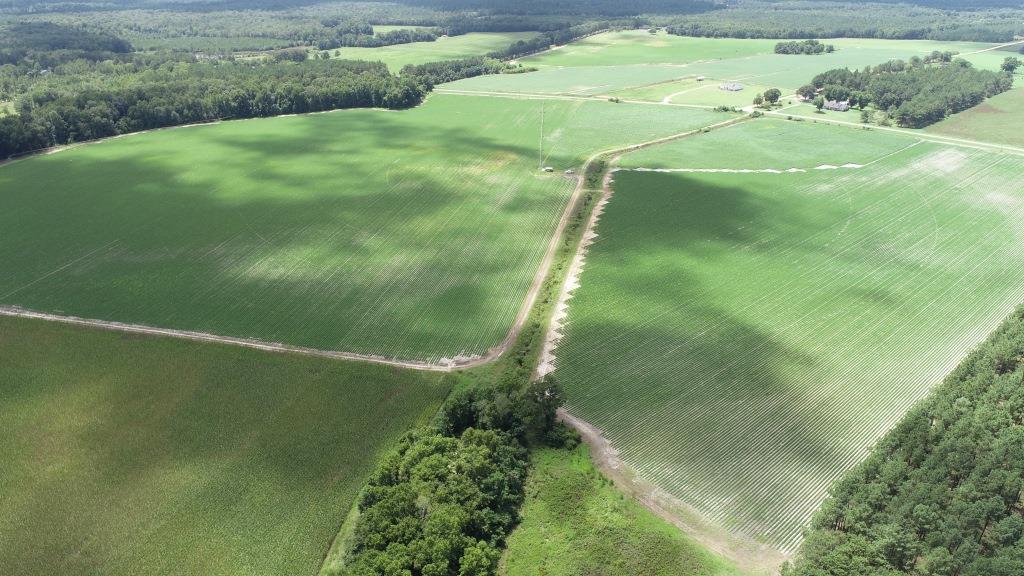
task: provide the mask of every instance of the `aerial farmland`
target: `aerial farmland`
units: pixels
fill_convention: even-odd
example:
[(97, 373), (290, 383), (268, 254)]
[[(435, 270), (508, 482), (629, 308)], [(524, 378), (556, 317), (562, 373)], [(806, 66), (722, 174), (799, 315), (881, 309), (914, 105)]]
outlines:
[(850, 6), (824, 18), (813, 0), (768, 9), (754, 1), (629, 15), (601, 5), (567, 9), (412, 1), (393, 3), (329, 3), (287, 8), (214, 3), (205, 11), (145, 4), (99, 10), (0, 11), (0, 58), (0, 152), (0, 331), (0, 502), (0, 572), (14, 574), (299, 574), (323, 576), (646, 575), (683, 576), (1013, 574), (1022, 481), (1014, 453), (1023, 404), (1012, 381), (1024, 372), (1024, 198), (1019, 41), (1012, 6), (965, 11), (883, 4), (872, 21)]

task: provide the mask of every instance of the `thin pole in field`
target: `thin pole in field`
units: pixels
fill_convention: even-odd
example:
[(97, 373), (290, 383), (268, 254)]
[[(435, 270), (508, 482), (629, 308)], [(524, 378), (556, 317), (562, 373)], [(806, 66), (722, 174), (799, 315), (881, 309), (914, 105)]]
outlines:
[(538, 169), (542, 169), (543, 165), (543, 147), (544, 125), (544, 101), (541, 105), (540, 118), (540, 127), (539, 146), (538, 165)]

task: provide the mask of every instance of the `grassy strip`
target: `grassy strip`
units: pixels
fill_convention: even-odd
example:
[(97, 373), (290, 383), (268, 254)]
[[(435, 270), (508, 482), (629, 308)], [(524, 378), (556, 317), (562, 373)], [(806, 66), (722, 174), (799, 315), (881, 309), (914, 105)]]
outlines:
[(620, 576), (624, 575), (675, 576), (723, 576), (740, 574), (737, 570), (687, 538), (679, 531), (621, 492), (595, 468), (587, 448), (582, 445), (572, 449), (540, 449), (533, 452), (532, 469), (526, 487), (526, 500), (522, 509), (523, 521), (508, 540), (508, 547), (499, 572), (505, 576)]

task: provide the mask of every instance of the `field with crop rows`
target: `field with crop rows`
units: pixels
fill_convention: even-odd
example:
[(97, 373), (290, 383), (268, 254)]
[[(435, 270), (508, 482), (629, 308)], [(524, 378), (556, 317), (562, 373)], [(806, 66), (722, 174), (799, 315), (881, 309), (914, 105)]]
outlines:
[(140, 337), (32, 320), (0, 317), (0, 470), (0, 551), (0, 574), (197, 575), (314, 574), (376, 460), (408, 428), (432, 416), (451, 385), (437, 374), (171, 339)]
[[(927, 127), (924, 131), (942, 135), (1024, 147), (1024, 87), (1018, 86), (1015, 89), (999, 94), (972, 108), (954, 115), (941, 122)], [(1024, 77), (1018, 76), (1017, 85), (1024, 81)]]
[[(473, 56), (482, 56), (495, 50), (504, 49), (519, 40), (527, 40), (536, 36), (535, 32), (478, 32), (449, 37), (441, 37), (433, 42), (419, 42), (371, 48), (355, 47), (338, 47), (339, 54), (338, 58), (354, 60), (367, 60), (384, 62), (395, 73), (408, 64), (420, 64), (441, 60), (465, 58)], [(376, 32), (386, 27), (374, 26)], [(334, 58), (335, 49), (329, 51)], [(406, 26), (396, 28), (411, 28)]]
[[(984, 43), (855, 39), (829, 39), (837, 48), (835, 53), (811, 56), (773, 54), (774, 40), (709, 39), (671, 36), (663, 33), (651, 36), (646, 30), (604, 33), (522, 60), (524, 65), (540, 67), (540, 71), (518, 75), (492, 75), (461, 80), (444, 86), (459, 90), (584, 95), (607, 95), (656, 101), (673, 94), (672, 103), (741, 106), (750, 104), (755, 93), (770, 87), (777, 87), (789, 93), (809, 82), (818, 73), (837, 67), (859, 68), (882, 63), (895, 58), (908, 59), (915, 55), (923, 56), (934, 50), (950, 50), (965, 54), (993, 46)], [(743, 82), (747, 87), (739, 93), (721, 92), (716, 86), (724, 80)], [(703, 85), (695, 85), (697, 75), (708, 78)]]
[[(575, 181), (560, 173), (597, 150), (700, 127), (723, 119), (711, 112), (597, 102), (546, 102), (516, 99), (433, 95), (424, 106), (405, 112), (353, 110), (327, 114), (232, 122), (148, 133), (81, 146), (55, 154), (37, 156), (0, 167), (0, 270), (0, 304), (55, 313), (408, 359), (432, 360), (483, 353), (502, 341), (524, 299)], [(539, 120), (542, 107), (545, 115), (544, 163), (559, 169), (552, 175), (538, 171)]]
[(866, 455), (867, 448), (1024, 298), (1024, 194), (1014, 180), (1024, 169), (1024, 157), (944, 146), (895, 135), (762, 118), (624, 157), (624, 166), (672, 169), (676, 172), (617, 171), (612, 198), (600, 220), (578, 288), (571, 299), (565, 336), (556, 351), (556, 376), (563, 383), (571, 412), (601, 428), (625, 461), (641, 475), (721, 525), (790, 552), (796, 547), (801, 529), (835, 478)]

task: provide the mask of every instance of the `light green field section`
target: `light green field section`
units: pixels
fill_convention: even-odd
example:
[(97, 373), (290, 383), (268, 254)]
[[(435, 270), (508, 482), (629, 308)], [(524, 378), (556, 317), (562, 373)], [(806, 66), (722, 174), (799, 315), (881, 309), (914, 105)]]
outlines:
[[(804, 173), (658, 173), (621, 171), (615, 174), (615, 193), (602, 215), (557, 350), (556, 375), (565, 388), (569, 410), (603, 430), (624, 461), (640, 475), (696, 509), (714, 523), (791, 552), (799, 542), (801, 529), (825, 496), (829, 484), (866, 455), (869, 447), (1024, 298), (1024, 194), (1018, 184), (1024, 158), (923, 143), (900, 149), (914, 140), (832, 127), (830, 144), (823, 147), (823, 127), (794, 123), (772, 140), (762, 131), (765, 124), (785, 124), (761, 119), (701, 136), (676, 145), (676, 158), (643, 151), (657, 165), (709, 168), (804, 168)], [(855, 162), (864, 166), (817, 170), (815, 166)]]
[(690, 75), (683, 67), (660, 65), (620, 65), (616, 66), (552, 68), (527, 73), (480, 76), (444, 84), (443, 88), (481, 92), (559, 94), (585, 96), (609, 94), (628, 88), (667, 82), (680, 79)]
[(38, 321), (2, 317), (0, 323), (0, 499), (4, 504), (0, 532), (0, 574), (39, 576), (55, 574), (125, 576), (141, 574), (231, 576), (259, 574), (315, 574), (334, 536), (381, 452), (388, 449), (406, 429), (431, 417), (450, 387), (440, 376), (361, 363), (343, 362), (177, 340), (132, 336)]
[(701, 61), (733, 58), (773, 52), (776, 40), (748, 40), (724, 38), (715, 39), (675, 36), (662, 32), (652, 35), (645, 30), (629, 30), (598, 34), (522, 60), (524, 64), (532, 66), (546, 66), (569, 67), (648, 64), (685, 64)]
[[(0, 166), (0, 270), (0, 304), (70, 315), (383, 356), (434, 361), (485, 352), (500, 343), (512, 326), (576, 180), (560, 173), (598, 150), (688, 130), (723, 120), (722, 114), (645, 105), (434, 95), (422, 107), (402, 112), (363, 110), (235, 122), (154, 132), (106, 141)], [(544, 164), (558, 169), (551, 175), (538, 170), (541, 109), (544, 113)]]
[(895, 41), (868, 39), (836, 39), (827, 41), (837, 46), (835, 53), (816, 55), (794, 55), (762, 54), (746, 57), (692, 64), (685, 68), (689, 73), (704, 75), (713, 80), (729, 80), (776, 87), (790, 92), (811, 81), (816, 74), (835, 68), (860, 68), (877, 65), (893, 59), (906, 60), (915, 55), (923, 57), (934, 50), (948, 50), (966, 52), (982, 49), (992, 45), (975, 43), (948, 43), (915, 40)]
[(504, 576), (576, 576), (589, 575), (702, 576), (739, 576), (740, 572), (683, 535), (677, 528), (665, 522), (618, 490), (594, 468), (585, 445), (573, 450), (539, 449), (532, 454), (532, 467), (526, 488), (527, 498), (521, 510), (522, 521), (509, 538), (508, 545), (499, 573)]
[(967, 60), (977, 67), (982, 69), (999, 70), (1002, 63), (1008, 57), (1015, 57), (1022, 58), (1021, 48), (1024, 47), (1024, 42), (1010, 46), (1006, 46), (993, 50), (987, 50), (980, 52), (973, 50), (968, 50), (963, 52), (961, 57)]
[(722, 82), (708, 79), (698, 80), (698, 76), (689, 76), (680, 80), (667, 82), (612, 92), (610, 96), (617, 97), (626, 100), (637, 100), (698, 106), (729, 106), (739, 108), (751, 105), (756, 94), (765, 92), (770, 87), (751, 84), (745, 84), (743, 90), (734, 92), (721, 89)]
[[(537, 35), (533, 32), (489, 32), (485, 33), (472, 33), (449, 37), (441, 37), (433, 42), (419, 42), (386, 46), (374, 48), (346, 47), (329, 50), (332, 57), (354, 60), (382, 61), (394, 72), (398, 72), (406, 64), (420, 64), (436, 61), (481, 56), (493, 51), (506, 48), (517, 41), (530, 39)], [(337, 49), (339, 56), (333, 56)]]
[[(663, 34), (652, 36), (646, 32), (631, 31), (597, 35), (523, 60), (526, 65), (543, 65), (541, 70), (527, 74), (482, 76), (451, 83), (445, 87), (477, 91), (518, 92), (589, 95), (610, 94), (624, 98), (661, 99), (678, 91), (670, 91), (669, 82), (676, 81), (684, 85), (704, 75), (708, 87), (673, 98), (674, 103), (739, 106), (750, 104), (755, 94), (769, 87), (779, 88), (788, 96), (799, 87), (810, 82), (815, 75), (830, 69), (843, 67), (862, 68), (895, 59), (908, 59), (915, 55), (924, 56), (934, 50), (951, 50), (965, 53), (986, 48), (991, 44), (861, 39), (838, 39), (829, 41), (837, 46), (837, 52), (820, 55), (779, 55), (772, 53), (776, 41), (676, 37)], [(716, 88), (722, 81), (737, 81), (745, 84), (745, 89), (737, 94), (720, 91)]]
[(947, 136), (999, 143), (1024, 147), (1024, 88), (1018, 85), (1024, 82), (1024, 76), (1018, 75), (1016, 82), (1019, 87), (995, 96), (972, 108), (954, 115), (943, 121), (926, 128), (926, 132)]
[(791, 121), (764, 118), (754, 121), (749, 121), (685, 139), (656, 146), (628, 154), (621, 159), (620, 166), (627, 168), (675, 169), (680, 168), (769, 169), (787, 170), (791, 168), (814, 169), (823, 165), (839, 166), (850, 163), (865, 165), (911, 146), (918, 145), (916, 139), (898, 134), (842, 128), (822, 123)]

